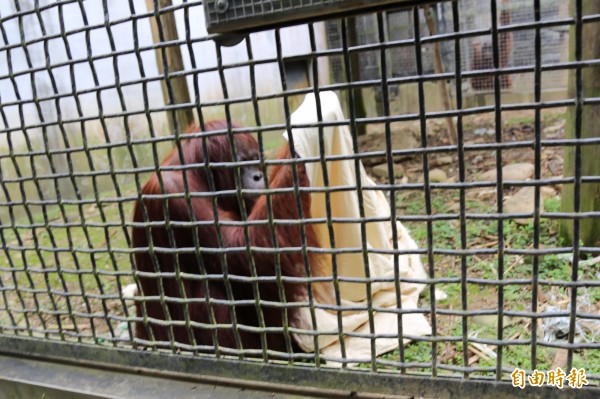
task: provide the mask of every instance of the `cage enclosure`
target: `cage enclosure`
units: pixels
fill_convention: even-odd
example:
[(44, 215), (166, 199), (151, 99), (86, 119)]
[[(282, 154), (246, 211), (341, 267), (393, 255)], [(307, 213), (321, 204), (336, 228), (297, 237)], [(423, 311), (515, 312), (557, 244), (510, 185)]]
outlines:
[(597, 127), (600, 103), (600, 5), (588, 0), (327, 1), (161, 0), (13, 0), (0, 3), (0, 388), (13, 397), (74, 395), (143, 397), (182, 396), (215, 388), (219, 395), (280, 395), (345, 396), (374, 394), (437, 397), (598, 397), (600, 390), (600, 198), (600, 138)]

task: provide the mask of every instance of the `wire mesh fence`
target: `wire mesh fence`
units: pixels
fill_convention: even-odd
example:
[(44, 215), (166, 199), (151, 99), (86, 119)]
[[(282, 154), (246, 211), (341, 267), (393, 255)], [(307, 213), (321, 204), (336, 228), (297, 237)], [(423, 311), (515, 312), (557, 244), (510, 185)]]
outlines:
[(15, 0), (0, 4), (0, 233), (3, 248), (0, 260), (0, 342), (26, 352), (52, 342), (69, 343), (74, 357), (92, 347), (108, 352), (120, 350), (132, 359), (141, 353), (174, 353), (173, 363), (191, 358), (234, 360), (238, 363), (285, 364), (298, 374), (345, 369), (366, 392), (383, 390), (359, 375), (391, 377), (391, 387), (408, 376), (426, 377), (428, 382), (447, 377), (514, 383), (515, 370), (567, 371), (561, 380), (567, 387), (583, 368), (590, 387), (600, 382), (600, 285), (597, 271), (600, 258), (597, 157), (600, 139), (591, 127), (599, 106), (597, 36), (600, 10), (582, 0), (567, 2), (531, 0), (447, 1), (302, 23), (245, 34), (235, 46), (223, 46), (222, 36), (206, 34), (201, 1)]

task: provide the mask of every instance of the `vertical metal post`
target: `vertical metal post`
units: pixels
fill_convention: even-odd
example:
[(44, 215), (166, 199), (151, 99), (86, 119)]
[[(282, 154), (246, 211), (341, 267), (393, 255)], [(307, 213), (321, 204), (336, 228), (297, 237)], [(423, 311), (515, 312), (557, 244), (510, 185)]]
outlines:
[[(163, 52), (160, 47), (155, 50), (156, 61), (159, 74), (164, 76), (164, 80), (161, 81), (161, 85), (164, 101), (166, 105), (186, 104), (190, 103), (190, 96), (185, 76), (172, 78), (168, 74), (184, 70), (180, 46), (176, 45), (170, 45), (165, 49), (166, 61), (163, 57)], [(147, 7), (150, 12), (154, 10), (154, 17), (150, 19), (153, 40), (155, 44), (164, 44), (164, 42), (177, 41), (178, 37), (176, 23), (173, 11), (164, 11), (164, 9), (172, 6), (172, 0), (146, 0)], [(177, 123), (174, 123), (172, 112), (167, 112), (168, 125), (171, 130), (177, 127), (182, 131), (186, 130), (193, 122), (194, 118), (192, 108), (179, 109), (174, 112)], [(157, 17), (161, 19), (163, 38), (160, 37), (157, 21)], [(170, 80), (172, 91), (170, 96), (166, 80)]]

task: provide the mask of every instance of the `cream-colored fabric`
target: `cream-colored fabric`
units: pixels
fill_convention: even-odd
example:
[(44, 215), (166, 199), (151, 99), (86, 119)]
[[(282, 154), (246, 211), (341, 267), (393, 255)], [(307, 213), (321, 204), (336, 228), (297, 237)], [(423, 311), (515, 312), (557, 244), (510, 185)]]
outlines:
[[(381, 190), (362, 190), (365, 217), (382, 217), (384, 221), (366, 223), (367, 249), (393, 250), (392, 231), (390, 219), (390, 204)], [(325, 156), (348, 155), (354, 154), (349, 126), (345, 125), (322, 128)], [(356, 190), (334, 192), (330, 193), (331, 217), (337, 218), (360, 219), (359, 198)], [(354, 160), (327, 161), (329, 188), (357, 186)], [(320, 157), (319, 128), (295, 128), (291, 131), (296, 151), (300, 157)], [(361, 223), (333, 223), (335, 248), (362, 248)], [(365, 265), (362, 252), (337, 255), (338, 275), (346, 277), (365, 278)], [(340, 293), (343, 306), (366, 306), (367, 284), (363, 282), (340, 282)], [(397, 307), (395, 284), (391, 282), (375, 282), (371, 284), (373, 306), (393, 309)], [(385, 254), (368, 253), (368, 270), (371, 278), (394, 276), (394, 256)], [(337, 122), (345, 119), (336, 93), (323, 91), (320, 95), (322, 122)], [(314, 124), (319, 122), (314, 94), (308, 94), (300, 107), (292, 114), (291, 125)], [(424, 279), (427, 275), (418, 255), (399, 255), (399, 271), (402, 278)], [(345, 342), (347, 358), (371, 360), (371, 342), (370, 338), (346, 337)], [(369, 334), (369, 314), (365, 311), (343, 313), (343, 331)], [(423, 314), (405, 314), (402, 318), (404, 335), (420, 336), (430, 334), (430, 326)], [(375, 312), (373, 318), (376, 334), (396, 335), (398, 331), (398, 317), (395, 313)], [(423, 284), (401, 283), (401, 300), (403, 309), (415, 309)], [(331, 335), (319, 335), (319, 346), (328, 359), (341, 357), (341, 349), (337, 334)], [(315, 312), (318, 331), (338, 331), (337, 315), (318, 308)], [(305, 165), (312, 187), (324, 187), (321, 162), (310, 162)], [(313, 218), (326, 218), (325, 193), (312, 193), (311, 213)], [(398, 250), (416, 249), (417, 245), (401, 223), (397, 221)], [(397, 338), (377, 338), (376, 351), (378, 355), (396, 349), (399, 343)], [(331, 248), (330, 234), (326, 224), (317, 224), (316, 229), (321, 246), (325, 248)], [(313, 335), (296, 334), (295, 338), (305, 351), (314, 351)], [(374, 182), (366, 173), (361, 162), (359, 174), (362, 187), (375, 186)], [(302, 315), (304, 325), (312, 326), (309, 309), (305, 309)], [(285, 138), (289, 140), (288, 133), (284, 133)]]

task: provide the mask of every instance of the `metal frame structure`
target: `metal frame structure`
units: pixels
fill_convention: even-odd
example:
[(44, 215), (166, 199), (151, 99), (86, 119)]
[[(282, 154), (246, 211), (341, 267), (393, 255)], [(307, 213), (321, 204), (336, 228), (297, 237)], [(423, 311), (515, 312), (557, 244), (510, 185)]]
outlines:
[[(0, 370), (19, 370), (9, 376), (0, 375), (0, 387), (13, 390), (26, 385), (51, 396), (74, 388), (27, 379), (41, 367), (35, 361), (49, 361), (80, 383), (72, 396), (138, 395), (134, 392), (96, 392), (98, 369), (121, 373), (167, 377), (174, 383), (172, 392), (193, 387), (184, 384), (222, 385), (227, 380), (250, 389), (331, 397), (374, 394), (444, 397), (598, 397), (600, 375), (587, 375), (591, 385), (580, 390), (539, 387), (514, 388), (506, 378), (514, 368), (503, 361), (503, 348), (528, 347), (530, 370), (538, 368), (538, 348), (555, 348), (567, 352), (567, 369), (571, 369), (579, 350), (600, 351), (600, 343), (575, 341), (578, 320), (600, 322), (600, 315), (578, 310), (578, 289), (600, 290), (599, 281), (581, 277), (581, 256), (600, 256), (600, 247), (579, 244), (579, 225), (581, 218), (600, 218), (598, 211), (580, 212), (580, 188), (587, 183), (600, 184), (600, 176), (581, 175), (581, 148), (600, 145), (600, 138), (582, 138), (581, 123), (584, 107), (600, 106), (600, 99), (583, 96), (582, 70), (599, 67), (600, 59), (582, 59), (583, 26), (600, 22), (600, 15), (583, 15), (582, 0), (576, 0), (573, 18), (542, 20), (540, 0), (532, 0), (533, 22), (498, 26), (499, 0), (490, 0), (492, 25), (487, 29), (460, 31), (459, 1), (452, 2), (453, 33), (422, 36), (419, 2), (411, 2), (415, 37), (396, 41), (386, 40), (383, 12), (401, 4), (380, 4), (377, 13), (378, 42), (358, 45), (349, 42), (348, 16), (340, 17), (341, 48), (318, 49), (315, 20), (305, 21), (311, 50), (305, 57), (312, 60), (312, 86), (288, 89), (284, 69), (284, 41), (279, 27), (273, 27), (275, 57), (254, 58), (252, 36), (241, 35), (248, 61), (225, 63), (219, 35), (191, 36), (190, 12), (203, 6), (200, 1), (185, 1), (163, 8), (154, 0), (155, 10), (139, 12), (139, 2), (128, 0), (128, 17), (111, 17), (108, 1), (101, 1), (104, 21), (94, 24), (83, 0), (32, 1), (29, 9), (16, 0), (11, 12), (0, 16), (0, 55), (8, 66), (0, 71), (0, 84), (9, 84), (13, 95), (0, 94), (0, 138), (7, 151), (0, 152), (0, 237), (6, 262), (0, 263)], [(386, 281), (396, 283), (398, 297), (401, 282), (426, 284), (429, 300), (416, 310), (394, 309), (401, 326), (403, 313), (423, 313), (431, 319), (432, 335), (427, 337), (397, 336), (430, 344), (431, 361), (421, 362), (407, 358), (402, 343), (396, 359), (373, 358), (361, 368), (353, 368), (354, 359), (342, 356), (340, 369), (323, 366), (320, 353), (277, 353), (213, 347), (213, 353), (205, 354), (207, 348), (171, 342), (168, 351), (133, 338), (134, 323), (148, 321), (131, 314), (132, 299), (121, 294), (126, 282), (138, 283), (139, 274), (132, 271), (131, 223), (127, 207), (141, 199), (142, 178), (152, 172), (199, 166), (161, 167), (158, 147), (168, 142), (181, 149), (183, 126), (178, 125), (177, 110), (194, 110), (203, 128), (208, 108), (221, 109), (229, 126), (226, 131), (192, 134), (204, 140), (212, 134), (256, 133), (262, 154), (256, 163), (266, 175), (269, 165), (294, 164), (295, 206), (302, 214), (301, 192), (325, 192), (329, 218), (298, 220), (306, 269), (309, 252), (332, 254), (337, 306), (331, 309), (342, 311), (338, 283), (352, 280), (337, 275), (336, 256), (345, 253), (361, 253), (366, 265), (375, 249), (367, 248), (366, 224), (377, 220), (365, 217), (362, 190), (382, 190), (392, 199), (391, 220), (421, 224), (426, 236), (420, 249), (391, 251), (397, 270), (399, 256), (418, 253), (427, 265), (428, 278), (414, 281), (401, 278), (398, 271)], [(293, 160), (270, 160), (265, 155), (265, 136), (299, 127), (318, 127), (322, 131), (333, 124), (291, 125), (290, 97), (327, 90), (342, 92), (349, 104), (347, 119), (341, 122), (355, 133), (360, 125), (383, 124), (386, 149), (361, 153), (357, 134), (352, 135), (354, 155), (329, 157), (322, 150), (318, 157), (297, 158), (292, 135), (290, 142)], [(332, 239), (331, 194), (348, 189), (357, 190), (363, 246), (341, 250), (308, 247), (304, 227), (310, 223), (327, 223)], [(384, 157), (391, 180), (373, 187), (329, 188), (325, 171), (325, 189), (299, 187), (297, 164), (308, 162), (323, 166), (331, 160), (353, 160), (359, 183), (360, 161)], [(422, 171), (430, 171), (432, 159), (441, 154), (457, 155), (456, 182), (433, 182), (425, 172), (422, 182), (397, 183), (394, 178), (394, 159), (407, 156), (420, 158)], [(534, 30), (535, 65), (500, 68), (498, 40), (500, 33)], [(554, 26), (573, 27), (576, 61), (542, 64), (541, 30)], [(493, 69), (463, 71), (461, 40), (490, 34), (495, 57)], [(153, 17), (164, 40), (160, 16), (175, 13), (183, 17), (185, 36), (173, 41), (140, 46), (139, 27)], [(576, 138), (542, 138), (542, 110), (574, 106)], [(575, 177), (544, 177), (541, 168), (543, 147), (575, 147)], [(540, 85), (544, 71), (574, 70), (577, 97), (544, 102)], [(534, 103), (504, 104), (500, 76), (529, 73), (535, 81)], [(533, 151), (535, 170), (531, 181), (505, 181), (502, 169), (505, 153), (523, 148)], [(172, 71), (164, 60), (164, 73), (154, 76), (145, 69), (143, 53), (158, 51), (167, 60), (166, 49), (180, 46), (189, 54), (191, 69)], [(454, 44), (454, 70), (441, 73), (424, 74), (422, 64), (423, 48), (442, 41)], [(494, 105), (465, 108), (461, 87), (466, 79), (492, 75)], [(571, 246), (547, 248), (541, 244), (541, 220), (572, 220), (576, 238)], [(575, 213), (543, 211), (542, 186), (574, 184)], [(532, 139), (510, 142), (503, 137), (503, 112), (532, 111), (534, 124)], [(469, 181), (466, 155), (478, 151), (494, 151), (497, 178), (494, 182)], [(394, 115), (389, 105), (390, 86), (417, 84), (418, 112)], [(493, 113), (494, 133), (491, 142), (470, 144), (465, 141), (465, 117)], [(387, 69), (390, 48), (413, 47), (417, 70), (414, 76), (390, 77)], [(452, 81), (455, 107), (449, 110), (427, 110), (426, 82)], [(503, 207), (505, 187), (534, 187), (533, 213), (506, 213)], [(540, 258), (572, 253), (571, 278), (567, 281), (540, 278)], [(238, 186), (235, 192), (215, 192), (211, 174), (207, 174), (212, 193), (192, 193), (187, 186), (181, 198), (209, 197), (218, 222), (217, 197), (234, 194), (243, 203), (239, 163), (216, 164), (205, 161), (204, 169), (235, 168)], [(522, 217), (533, 220), (530, 247), (511, 249), (505, 241), (505, 222)], [(366, 51), (379, 53), (382, 79), (354, 80), (351, 59)], [(471, 248), (466, 227), (472, 220), (495, 222), (497, 245), (487, 248)], [(382, 89), (383, 115), (356, 115), (355, 92), (365, 87)], [(427, 122), (442, 118), (455, 118), (458, 144), (431, 145)], [(539, 338), (538, 321), (560, 317), (570, 319), (568, 340), (548, 343)], [(393, 149), (393, 123), (413, 121), (418, 126), (419, 148)], [(550, 287), (569, 289), (570, 303), (565, 310), (539, 311), (539, 292)], [(497, 287), (497, 309), (469, 309), (469, 285)], [(467, 209), (468, 190), (495, 189), (495, 210), (478, 214)], [(410, 189), (424, 194), (424, 212), (405, 216), (395, 206), (396, 195)], [(452, 249), (435, 246), (435, 224), (446, 221), (458, 221), (460, 239)], [(531, 310), (506, 310), (505, 287), (531, 287)], [(278, 69), (280, 92), (267, 94), (257, 91), (257, 68), (273, 64)], [(347, 82), (330, 84), (320, 73), (318, 59), (342, 58)], [(455, 190), (458, 194), (458, 210), (436, 214), (432, 201), (434, 190)], [(460, 293), (460, 310), (436, 306), (437, 285), (456, 284)], [(471, 336), (469, 324), (474, 316), (495, 316), (496, 335), (490, 339)], [(494, 364), (483, 366), (471, 365), (469, 348), (473, 343), (499, 348)], [(495, 278), (470, 276), (468, 259), (475, 256), (494, 256)], [(66, 9), (78, 9), (84, 27), (70, 30), (62, 22), (53, 33), (46, 24), (47, 13), (55, 13), (64, 23)], [(504, 336), (505, 317), (531, 319), (531, 336), (513, 339)], [(508, 256), (532, 257), (528, 278), (511, 278), (505, 274)], [(219, 77), (223, 99), (205, 101), (199, 75), (214, 73)], [(251, 94), (230, 95), (232, 84), (226, 72), (247, 68)], [(188, 77), (193, 95), (190, 103), (176, 104), (171, 81)], [(140, 78), (121, 81), (119, 56), (135, 55)], [(197, 66), (195, 45), (214, 42), (215, 66)], [(454, 257), (460, 265), (458, 277), (441, 275), (435, 264), (438, 256)], [(259, 104), (270, 100), (282, 102), (279, 122), (265, 123)], [(247, 104), (255, 125), (233, 129), (235, 107)], [(460, 344), (458, 365), (441, 362), (438, 354), (442, 344)], [(125, 24), (132, 27), (134, 49), (120, 49), (114, 29)], [(440, 334), (440, 315), (462, 320), (458, 334)], [(167, 105), (152, 105), (150, 87), (158, 82), (166, 84)], [(97, 54), (93, 50), (95, 32), (106, 33), (111, 50)], [(129, 88), (141, 88), (143, 108), (130, 108), (126, 93)], [(225, 254), (230, 248), (201, 248), (195, 234), (195, 248), (187, 249), (201, 258), (203, 253)], [(89, 53), (80, 59), (71, 52), (72, 41), (81, 35)], [(89, 68), (93, 86), (80, 88), (76, 78), (79, 67)], [(164, 135), (154, 117), (171, 113), (174, 125)], [(56, 63), (49, 49), (52, 43), (62, 43), (67, 60)], [(132, 119), (140, 117), (149, 133), (141, 138), (133, 135)], [(104, 83), (98, 63), (106, 61), (114, 73), (114, 82)], [(113, 92), (121, 110), (106, 111), (106, 92)], [(70, 88), (62, 91), (56, 70), (68, 70)], [(109, 125), (113, 120), (123, 126), (124, 136), (114, 139)], [(28, 37), (24, 27), (36, 20), (40, 37)], [(219, 223), (249, 228), (247, 210), (242, 209), (242, 221)], [(88, 113), (82, 98), (95, 97), (97, 112)], [(190, 222), (166, 221), (172, 226), (201, 225), (192, 215)], [(273, 227), (278, 223), (270, 206), (265, 224)], [(91, 124), (98, 122), (101, 141), (94, 142)], [(142, 165), (139, 148), (150, 154), (150, 166)], [(69, 367), (74, 365), (91, 371), (86, 377)], [(10, 23), (20, 28), (20, 37), (11, 36)], [(371, 318), (376, 310), (370, 299), (365, 307)], [(188, 303), (198, 298), (169, 298), (173, 302)], [(227, 287), (230, 281), (225, 260), (223, 280)], [(121, 179), (132, 179), (131, 190), (121, 184)], [(119, 167), (119, 157), (127, 158), (131, 164)], [(367, 293), (373, 282), (366, 269)], [(175, 253), (170, 247), (148, 251)], [(214, 276), (176, 276), (208, 280)], [(45, 56), (36, 62), (34, 47)], [(267, 188), (263, 193), (269, 198), (277, 193)], [(39, 83), (38, 76), (47, 75), (45, 86)], [(248, 244), (238, 251), (257, 251)], [(319, 307), (309, 298), (311, 313)], [(287, 26), (300, 21), (275, 21)], [(91, 206), (99, 217), (87, 216)], [(110, 192), (102, 192), (103, 183), (111, 186)], [(242, 276), (257, 285), (257, 277)], [(215, 331), (223, 326), (200, 326)], [(276, 256), (286, 249), (270, 249)], [(186, 319), (187, 328), (199, 326)], [(288, 338), (293, 329), (283, 326)], [(286, 310), (290, 304), (272, 305)], [(226, 305), (234, 302), (229, 291)], [(309, 275), (305, 284), (317, 282)], [(394, 222), (393, 237), (399, 237)], [(136, 348), (148, 344), (148, 351)]]

